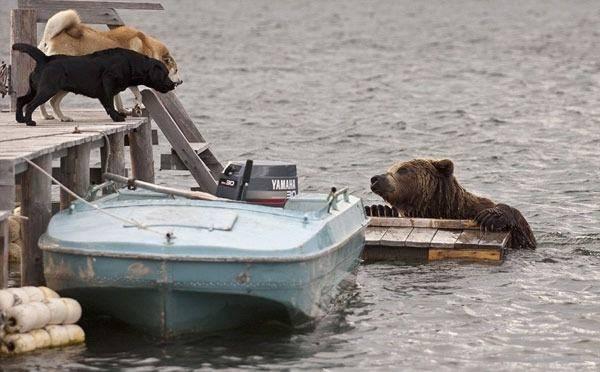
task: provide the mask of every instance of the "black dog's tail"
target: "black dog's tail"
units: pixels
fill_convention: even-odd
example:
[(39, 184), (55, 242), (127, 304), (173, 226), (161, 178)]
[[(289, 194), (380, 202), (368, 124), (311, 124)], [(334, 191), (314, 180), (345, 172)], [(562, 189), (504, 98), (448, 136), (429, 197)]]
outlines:
[(43, 65), (48, 61), (48, 57), (42, 51), (35, 47), (27, 44), (21, 43), (15, 43), (12, 47), (13, 50), (17, 50), (23, 52), (27, 54), (35, 60), (38, 65)]

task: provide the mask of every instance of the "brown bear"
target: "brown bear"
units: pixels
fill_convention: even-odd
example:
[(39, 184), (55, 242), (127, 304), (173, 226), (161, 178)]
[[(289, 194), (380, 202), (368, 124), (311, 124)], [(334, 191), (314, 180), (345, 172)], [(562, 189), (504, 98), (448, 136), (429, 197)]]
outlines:
[(511, 237), (508, 246), (512, 248), (524, 248), (535, 249), (536, 241), (528, 223), (518, 210), (505, 204), (497, 204), (491, 200), (477, 196), (465, 190), (458, 182), (453, 174), (454, 165), (450, 159), (440, 160), (414, 159), (406, 162), (398, 162), (390, 167), (386, 173), (371, 177), (371, 190), (380, 196), (387, 202), (396, 207), (404, 216), (426, 218), (465, 219), (473, 219), (480, 225), (482, 230), (495, 231), (511, 231)]

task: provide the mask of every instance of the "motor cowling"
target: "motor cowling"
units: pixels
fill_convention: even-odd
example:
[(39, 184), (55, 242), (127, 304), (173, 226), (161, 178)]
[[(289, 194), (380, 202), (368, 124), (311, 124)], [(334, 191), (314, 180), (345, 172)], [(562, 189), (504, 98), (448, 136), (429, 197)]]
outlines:
[[(232, 161), (225, 168), (218, 181), (217, 196), (235, 200), (243, 200), (251, 203), (277, 207), (283, 207), (288, 199), (294, 196), (298, 193), (298, 183), (296, 165), (291, 163), (276, 161), (263, 161), (259, 160), (250, 162), (238, 161)], [(245, 170), (249, 165), (251, 168), (247, 185), (244, 185), (244, 173), (249, 173)]]

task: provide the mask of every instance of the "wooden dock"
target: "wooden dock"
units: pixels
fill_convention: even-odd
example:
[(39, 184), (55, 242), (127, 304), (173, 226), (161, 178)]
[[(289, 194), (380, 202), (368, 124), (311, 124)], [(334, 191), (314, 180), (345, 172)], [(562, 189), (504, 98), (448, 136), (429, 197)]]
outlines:
[(501, 262), (505, 258), (510, 232), (482, 232), (477, 224), (471, 220), (453, 220), (395, 217), (372, 217), (366, 233), (366, 243), (363, 253), (363, 258), (366, 262), (387, 261), (415, 261), (422, 262), (452, 259), (472, 261)]
[[(131, 166), (134, 178), (154, 183), (154, 171), (151, 127), (149, 117), (129, 118), (124, 122), (114, 123), (104, 111), (80, 110), (67, 113), (79, 121), (62, 123), (54, 120), (49, 121), (38, 118), (38, 126), (30, 127), (15, 122), (15, 112), (0, 112), (0, 217), (12, 213), (16, 201), (20, 202), (22, 215), (29, 218), (21, 223), (24, 231), (24, 246), (22, 250), (21, 271), (22, 285), (39, 285), (44, 283), (42, 264), (42, 255), (37, 245), (38, 239), (45, 230), (51, 217), (52, 207), (51, 179), (27, 163), (25, 159), (29, 159), (49, 174), (53, 174), (66, 186), (80, 196), (85, 196), (92, 181), (99, 182), (94, 176), (102, 173), (90, 167), (90, 155), (92, 150), (100, 147), (100, 157), (102, 166), (112, 173), (125, 175), (125, 136), (128, 137)], [(60, 208), (67, 208), (73, 198), (68, 194), (60, 192)], [(1, 267), (4, 279), (6, 270), (6, 247), (0, 255), (3, 259)], [(59, 164), (53, 169), (53, 161)], [(20, 197), (16, 192), (20, 188)]]

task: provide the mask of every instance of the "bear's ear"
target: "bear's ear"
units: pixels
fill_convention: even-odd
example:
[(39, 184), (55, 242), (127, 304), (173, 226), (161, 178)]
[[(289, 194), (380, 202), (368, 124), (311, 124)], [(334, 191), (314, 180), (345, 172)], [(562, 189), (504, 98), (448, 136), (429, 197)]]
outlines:
[(442, 159), (444, 160), (434, 160), (430, 163), (436, 168), (441, 175), (448, 177), (452, 176), (453, 172), (453, 164), (451, 160), (447, 159)]

